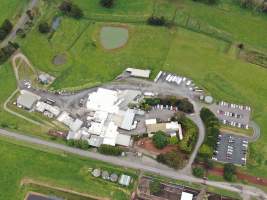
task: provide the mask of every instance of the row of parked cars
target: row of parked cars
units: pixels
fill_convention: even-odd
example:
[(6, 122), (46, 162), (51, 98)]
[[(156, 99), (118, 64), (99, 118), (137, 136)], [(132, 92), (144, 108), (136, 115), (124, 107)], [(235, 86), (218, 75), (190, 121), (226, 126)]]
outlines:
[(248, 129), (249, 129), (249, 128), (248, 124), (242, 124), (239, 122), (231, 121), (223, 119), (223, 120), (220, 121), (225, 125), (227, 125), (239, 128)]
[(219, 103), (220, 106), (225, 106), (229, 108), (243, 110), (251, 111), (251, 107), (249, 106), (235, 104), (231, 103), (227, 103), (227, 102), (222, 101), (220, 102)]

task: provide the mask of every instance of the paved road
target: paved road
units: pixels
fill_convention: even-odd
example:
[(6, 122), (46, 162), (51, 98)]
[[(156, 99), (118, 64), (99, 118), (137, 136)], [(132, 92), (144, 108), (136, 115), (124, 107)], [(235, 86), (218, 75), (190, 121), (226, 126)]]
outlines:
[[(81, 156), (98, 160), (121, 166), (140, 170), (157, 174), (171, 178), (176, 179), (197, 183), (204, 183), (204, 180), (180, 173), (171, 169), (167, 170), (160, 169), (155, 166), (148, 166), (143, 164), (139, 162), (132, 162), (132, 160), (127, 160), (124, 158), (120, 158), (102, 155), (98, 153), (91, 152), (78, 149), (55, 143), (31, 137), (25, 135), (12, 132), (0, 129), (0, 135), (8, 137), (33, 144), (41, 145), (46, 147), (55, 149), (63, 151), (67, 153), (75, 154)], [(261, 197), (264, 199), (267, 199), (267, 194), (266, 194), (258, 188), (236, 184), (232, 184), (228, 183), (211, 181), (205, 181), (205, 184), (216, 187), (239, 193), (244, 196)]]
[(13, 29), (9, 35), (0, 43), (0, 48), (1, 48), (7, 45), (9, 41), (14, 41), (16, 36), (16, 33), (18, 29), (22, 28), (29, 19), (28, 15), (26, 13), (27, 10), (31, 10), (38, 4), (39, 0), (30, 0), (29, 4), (28, 5), (25, 9), (22, 15), (15, 25), (14, 25)]
[(260, 128), (254, 121), (250, 121), (249, 126), (252, 127), (253, 131), (253, 136), (249, 137), (249, 141), (251, 142), (255, 142), (256, 141), (260, 138), (261, 132)]

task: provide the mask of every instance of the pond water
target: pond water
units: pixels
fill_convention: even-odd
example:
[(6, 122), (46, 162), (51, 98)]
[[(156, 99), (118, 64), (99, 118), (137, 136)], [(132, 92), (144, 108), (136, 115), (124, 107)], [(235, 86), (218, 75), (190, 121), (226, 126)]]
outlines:
[(100, 37), (100, 39), (102, 46), (106, 49), (110, 50), (122, 47), (123, 46), (127, 43), (129, 35), (128, 30), (127, 28), (121, 27), (109, 26), (105, 26), (101, 28)]

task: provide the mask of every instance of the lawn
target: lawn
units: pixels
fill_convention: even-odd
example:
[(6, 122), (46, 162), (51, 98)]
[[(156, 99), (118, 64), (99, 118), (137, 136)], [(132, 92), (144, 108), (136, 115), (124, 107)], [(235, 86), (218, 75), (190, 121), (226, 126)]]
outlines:
[(12, 21), (15, 21), (19, 16), (22, 12), (24, 8), (27, 4), (29, 0), (0, 0), (0, 14), (0, 24), (6, 19), (8, 19)]
[(105, 197), (118, 200), (125, 200), (131, 198), (129, 197), (133, 186), (127, 188), (121, 187), (117, 184), (110, 183), (99, 178), (93, 178), (88, 171), (89, 168), (99, 168), (118, 173), (125, 173), (137, 178), (137, 173), (132, 170), (127, 170), (120, 167), (115, 167), (99, 161), (76, 157), (74, 156), (57, 152), (55, 153), (50, 153), (21, 146), (20, 144), (10, 143), (1, 139), (0, 142), (0, 153), (1, 161), (0, 172), (1, 176), (0, 183), (0, 200), (22, 200), (27, 190), (20, 188), (20, 183), (23, 178), (29, 178), (34, 180), (43, 182), (50, 185), (74, 190), (78, 192), (86, 193), (94, 196)]

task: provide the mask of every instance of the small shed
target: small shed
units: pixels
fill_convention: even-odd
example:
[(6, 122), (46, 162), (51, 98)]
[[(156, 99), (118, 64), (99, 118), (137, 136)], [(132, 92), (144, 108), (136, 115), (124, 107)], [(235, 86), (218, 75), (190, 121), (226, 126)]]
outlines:
[(212, 104), (213, 101), (213, 97), (211, 96), (206, 96), (204, 100), (206, 102), (204, 103)]
[(110, 181), (113, 182), (117, 182), (118, 180), (118, 175), (114, 173), (112, 173), (110, 177)]
[(102, 175), (101, 175), (104, 180), (109, 180), (110, 176), (109, 178), (109, 173), (106, 171), (102, 171)]
[(91, 172), (94, 177), (100, 177), (101, 173), (101, 170), (99, 169), (95, 169)]
[(119, 184), (125, 186), (129, 186), (130, 185), (131, 177), (127, 175), (123, 174), (120, 176), (119, 183)]

